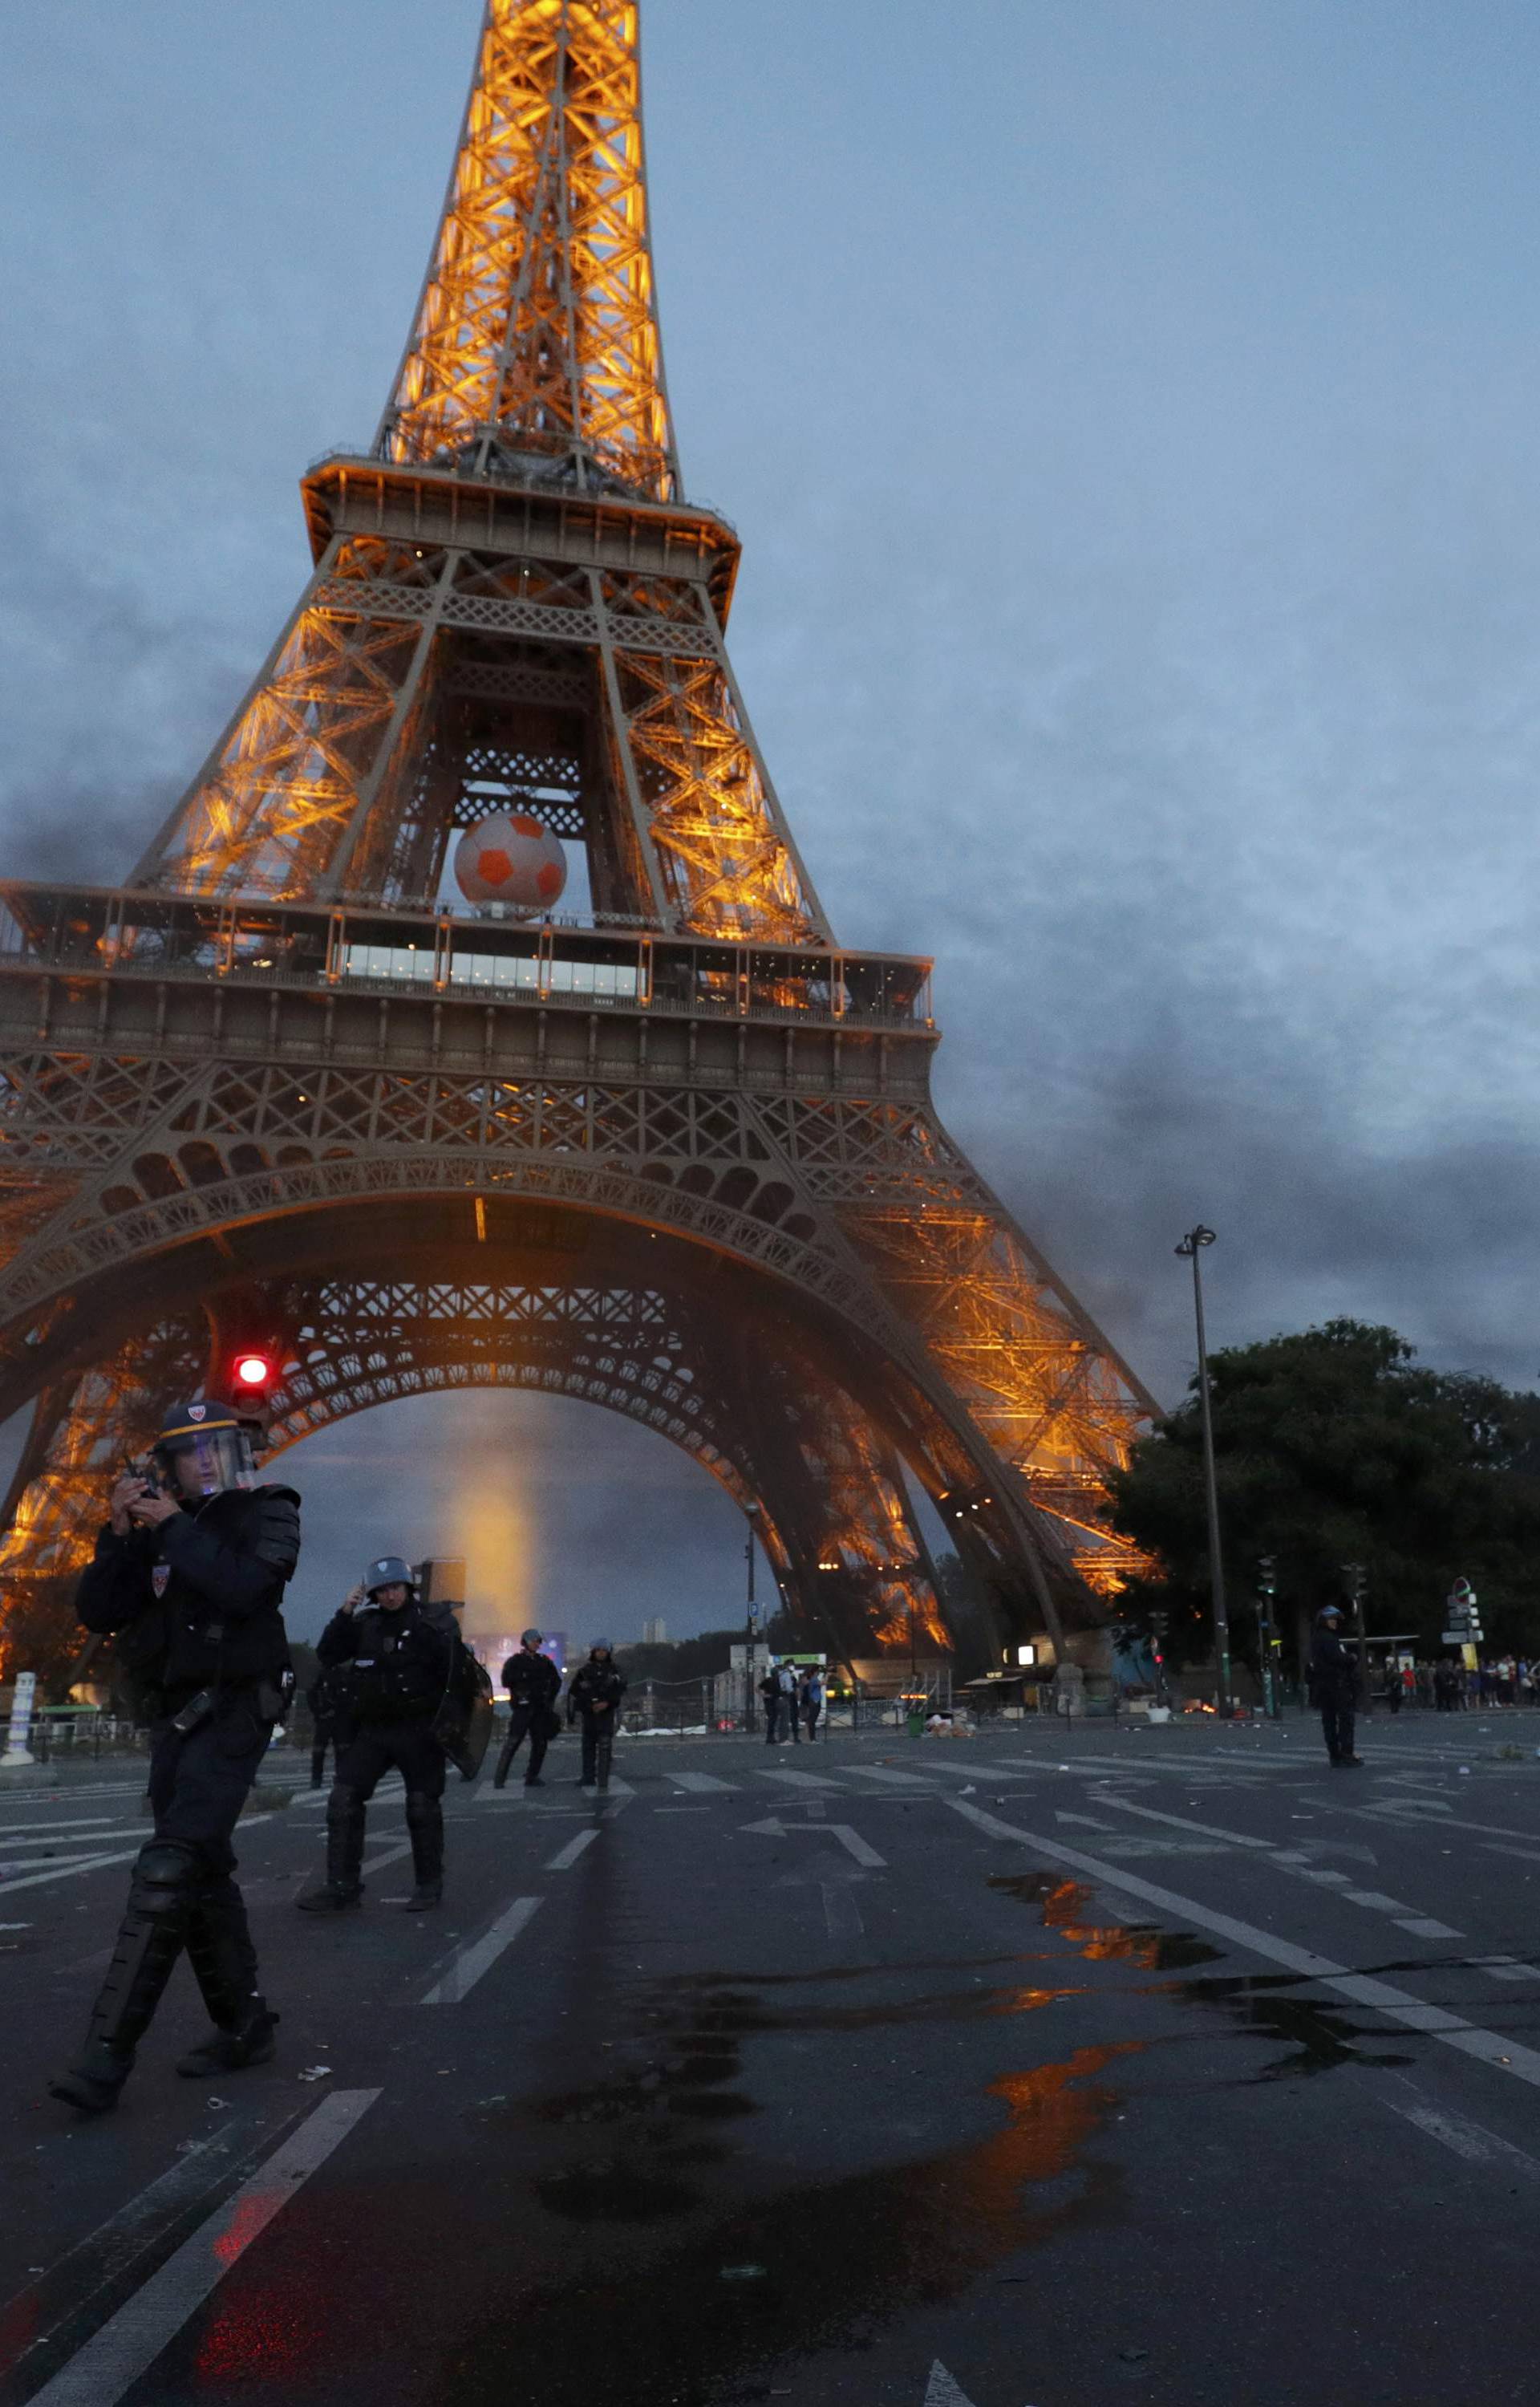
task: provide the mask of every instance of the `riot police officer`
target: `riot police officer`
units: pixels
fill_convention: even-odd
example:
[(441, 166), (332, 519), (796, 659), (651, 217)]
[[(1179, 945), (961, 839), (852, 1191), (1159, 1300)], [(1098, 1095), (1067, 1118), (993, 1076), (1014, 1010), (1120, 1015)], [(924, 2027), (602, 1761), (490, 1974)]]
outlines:
[(120, 1664), (153, 1734), (148, 1791), (155, 1830), (136, 1857), (117, 1945), (77, 2062), (49, 2084), (51, 2093), (86, 2114), (114, 2107), (173, 1968), (184, 1945), (215, 2029), (177, 2065), (188, 2078), (232, 2072), (272, 2057), (276, 2018), (264, 2001), (230, 1839), (293, 1681), (280, 1603), (300, 1551), (299, 1495), (287, 1486), (256, 1486), (250, 1433), (232, 1407), (210, 1399), (174, 1409), (153, 1444), (149, 1474), (127, 1471), (111, 1490), (109, 1517), (78, 1590), (77, 1615), (90, 1631), (117, 1633)]
[(1344, 1616), (1342, 1606), (1330, 1602), (1317, 1614), (1315, 1638), (1309, 1654), (1308, 1674), (1312, 1698), (1320, 1712), (1330, 1762), (1335, 1768), (1360, 1768), (1363, 1760), (1354, 1748), (1355, 1718), (1360, 1685), (1360, 1673), (1356, 1650), (1344, 1644), (1341, 1633)]
[(323, 1785), (326, 1757), (330, 1746), (336, 1763), (346, 1742), (347, 1730), (346, 1672), (341, 1669), (321, 1672), (304, 1694), (313, 1722), (310, 1788), (317, 1789)]
[(350, 1735), (338, 1759), (327, 1811), (327, 1872), (323, 1886), (296, 1901), (303, 1911), (343, 1912), (360, 1905), (367, 1803), (383, 1774), (394, 1766), (403, 1776), (415, 1881), (408, 1910), (430, 1910), (442, 1902), (445, 1752), (431, 1727), (444, 1701), (459, 1640), (453, 1624), (426, 1611), (417, 1596), (407, 1562), (400, 1557), (377, 1558), (322, 1633), (316, 1651), (324, 1669), (348, 1664)]
[(530, 1750), (524, 1786), (543, 1785), (541, 1773), (552, 1730), (560, 1729), (552, 1713), (561, 1684), (561, 1674), (555, 1662), (541, 1652), (542, 1632), (531, 1628), (523, 1632), (519, 1650), (505, 1660), (501, 1677), (510, 1702), (510, 1720), (492, 1784), (499, 1790), (505, 1786), (512, 1762), (527, 1734)]
[(582, 1717), (582, 1787), (608, 1789), (613, 1743), (618, 1721), (619, 1702), (629, 1684), (615, 1663), (611, 1643), (602, 1640), (591, 1647), (587, 1662), (575, 1674), (568, 1690), (568, 1723)]

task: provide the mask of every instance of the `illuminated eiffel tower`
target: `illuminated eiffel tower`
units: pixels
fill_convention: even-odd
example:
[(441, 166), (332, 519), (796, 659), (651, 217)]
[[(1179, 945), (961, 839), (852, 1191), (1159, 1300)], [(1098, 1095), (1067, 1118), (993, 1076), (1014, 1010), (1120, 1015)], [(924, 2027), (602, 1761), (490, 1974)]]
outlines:
[[(692, 1452), (759, 1520), (785, 1600), (843, 1655), (947, 1638), (913, 1498), (927, 1491), (990, 1602), (989, 1644), (1096, 1621), (1128, 1560), (1107, 1519), (1105, 1486), (1151, 1400), (939, 1124), (927, 1084), (936, 1034), (925, 960), (845, 951), (829, 927), (759, 753), (724, 644), (741, 548), (726, 520), (685, 498), (655, 319), (634, 5), (629, 0), (488, 0), (451, 188), (404, 355), (371, 451), (328, 456), (302, 483), (314, 573), (245, 702), (123, 886), (6, 885), (0, 973), (0, 1415), (36, 1402), (1, 1556), (9, 1601), (79, 1562), (116, 1458), (142, 1444), (169, 1391), (228, 1383), (232, 1348), (258, 1346), (275, 1360), (274, 1446), (390, 1396), (507, 1383), (582, 1396), (633, 1415)], [(517, 882), (500, 843), (586, 874), (585, 907), (561, 917), (496, 900)], [(479, 903), (454, 889), (451, 859), (473, 828), (472, 849)]]

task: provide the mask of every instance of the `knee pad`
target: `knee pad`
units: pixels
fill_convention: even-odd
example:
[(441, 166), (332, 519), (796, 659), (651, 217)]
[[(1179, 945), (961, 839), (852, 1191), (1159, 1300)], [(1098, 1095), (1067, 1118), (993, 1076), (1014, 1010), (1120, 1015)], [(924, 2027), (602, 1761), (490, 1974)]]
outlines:
[(405, 1803), (405, 1816), (409, 1830), (434, 1827), (442, 1819), (442, 1809), (439, 1800), (420, 1790), (408, 1790)]
[(131, 1903), (148, 1918), (176, 1920), (189, 1910), (205, 1886), (205, 1869), (197, 1848), (188, 1842), (153, 1839), (143, 1847), (135, 1860), (131, 1886)]

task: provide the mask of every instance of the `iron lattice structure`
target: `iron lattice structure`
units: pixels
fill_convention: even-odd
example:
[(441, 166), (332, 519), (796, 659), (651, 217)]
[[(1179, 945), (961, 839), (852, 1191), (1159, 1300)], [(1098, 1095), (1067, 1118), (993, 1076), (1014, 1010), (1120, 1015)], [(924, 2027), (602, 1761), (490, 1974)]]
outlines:
[[(315, 571), (252, 691), (124, 886), (0, 889), (0, 1412), (36, 1404), (0, 1552), (8, 1580), (59, 1574), (82, 1556), (112, 1460), (143, 1442), (167, 1388), (188, 1384), (238, 1329), (282, 1352), (275, 1444), (389, 1397), (475, 1384), (544, 1386), (641, 1416), (759, 1509), (783, 1592), (848, 1654), (946, 1632), (912, 1499), (929, 1493), (996, 1608), (991, 1637), (1093, 1619), (1128, 1564), (1107, 1517), (1107, 1480), (1151, 1401), (940, 1125), (931, 1100), (928, 963), (839, 947), (793, 842), (734, 679), (724, 640), (740, 554), (732, 528), (684, 496), (663, 377), (647, 226), (635, 8), (607, 0), (490, 0), (450, 189), (410, 340), (372, 452), (328, 457), (303, 480)], [(497, 806), (536, 813), (583, 858), (592, 909), (539, 925), (445, 899), (455, 833)]]

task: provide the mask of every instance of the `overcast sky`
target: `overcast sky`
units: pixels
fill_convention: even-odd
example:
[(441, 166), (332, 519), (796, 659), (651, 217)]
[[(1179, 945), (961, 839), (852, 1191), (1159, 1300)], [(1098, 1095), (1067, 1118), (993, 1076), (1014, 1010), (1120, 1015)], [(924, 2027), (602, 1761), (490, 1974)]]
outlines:
[[(1236, 1343), (1344, 1312), (1393, 1322), (1434, 1360), (1534, 1381), (1537, 1044), (1533, 850), (1540, 760), (1540, 440), (1535, 433), (1540, 16), (1530, 0), (643, 0), (649, 156), (668, 369), (689, 490), (725, 508), (745, 537), (734, 659), (807, 862), (843, 939), (937, 955), (941, 1107), (977, 1161), (1156, 1390), (1173, 1400), (1191, 1371), (1190, 1293), (1171, 1246), (1195, 1216), (1221, 1232), (1208, 1263), (1213, 1339)], [(8, 12), (1, 119), (0, 833), (10, 870), (120, 875), (273, 641), (308, 564), (294, 479), (317, 453), (372, 434), (413, 307), (463, 99), (480, 0), (51, 0)], [(366, 1552), (463, 1546), (468, 1488), (504, 1516), (477, 1540), (477, 1582), (583, 1633), (716, 1621), (740, 1594), (739, 1517), (682, 1456), (591, 1408), (512, 1398), (388, 1407), (290, 1457), (311, 1510), (302, 1624)]]

